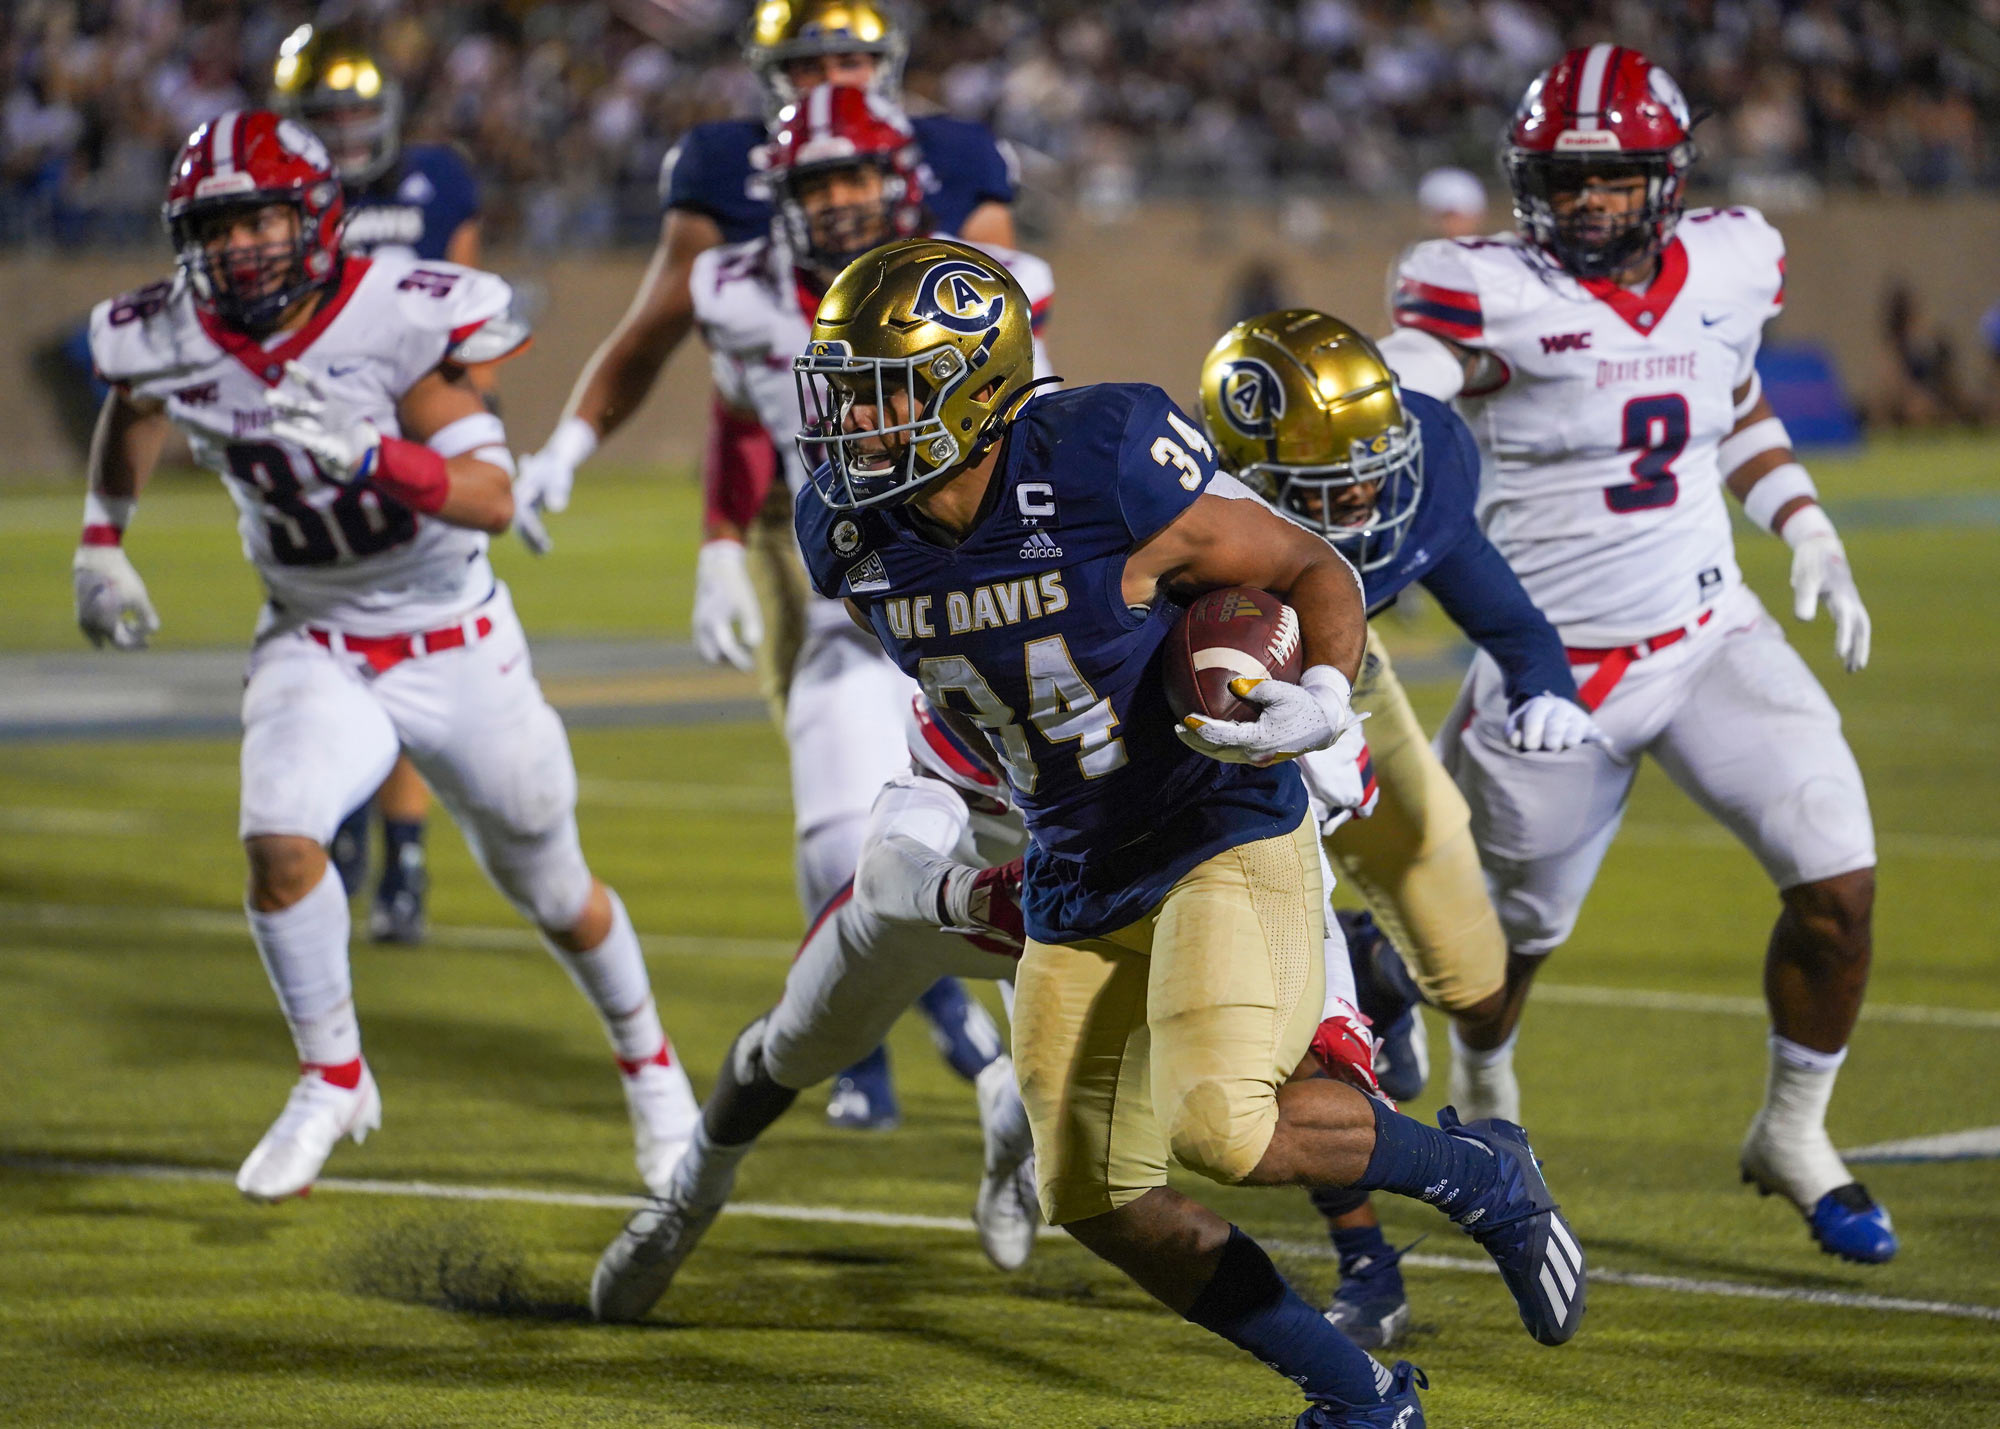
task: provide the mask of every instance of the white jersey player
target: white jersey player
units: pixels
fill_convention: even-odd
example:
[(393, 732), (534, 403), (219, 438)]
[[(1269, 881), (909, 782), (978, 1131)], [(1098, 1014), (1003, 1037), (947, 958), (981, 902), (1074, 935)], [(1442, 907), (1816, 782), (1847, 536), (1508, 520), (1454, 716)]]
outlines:
[(687, 1145), (698, 1108), (657, 1018), (636, 934), (617, 895), (590, 875), (575, 826), (576, 777), (562, 724), (534, 680), (521, 627), (485, 556), (489, 533), (506, 529), (514, 511), (505, 431), (464, 377), (467, 365), (502, 359), (526, 342), (500, 278), (454, 264), (340, 256), (341, 190), (322, 144), (299, 124), (264, 111), (231, 111), (194, 132), (176, 163), (165, 212), (181, 264), (178, 277), (100, 305), (90, 319), (93, 360), (113, 389), (100, 420), (75, 581), (79, 624), (96, 643), (140, 647), (159, 623), (120, 540), (171, 423), (186, 432), (197, 458), (221, 474), (239, 509), (244, 548), (269, 593), (251, 653), (243, 703), (240, 833), (249, 857), (249, 926), (296, 1042), (302, 1073), (283, 1112), (241, 1167), (236, 1183), (246, 1196), (267, 1202), (307, 1191), (340, 1138), (360, 1140), (381, 1121), (381, 1099), (362, 1053), (349, 976), (349, 906), (324, 848), (344, 813), (376, 788), (403, 748), (454, 814), (493, 883), (531, 921), (599, 1013), (620, 1062), (644, 1180), (661, 1186)]
[[(696, 321), (709, 348), (720, 394), (731, 408), (753, 411), (780, 447), (784, 478), (795, 495), (804, 490), (811, 464), (794, 439), (802, 424), (799, 391), (790, 360), (806, 347), (820, 293), (852, 257), (884, 241), (920, 232), (922, 188), (906, 119), (857, 87), (823, 86), (810, 92), (776, 134), (769, 152), (779, 220), (765, 238), (708, 249), (695, 260), (690, 279)], [(799, 894), (810, 916), (852, 875), (862, 827), (878, 789), (906, 763), (898, 719), (916, 688), (842, 606), (806, 591), (803, 639), (790, 666), (784, 725), (790, 753)], [(1047, 264), (1027, 254), (989, 249), (1015, 272), (1041, 314), (1046, 310), (1053, 284)], [(1048, 371), (1038, 347), (1037, 374)]]
[(1723, 487), (1737, 495), (1749, 520), (1792, 545), (1795, 614), (1807, 620), (1823, 599), (1833, 617), (1837, 651), (1850, 672), (1866, 664), (1870, 628), (1840, 542), (1761, 391), (1754, 365), (1762, 328), (1784, 302), (1784, 248), (1778, 233), (1753, 209), (1681, 211), (1682, 178), (1693, 155), (1686, 104), (1673, 80), (1635, 51), (1602, 43), (1570, 52), (1532, 84), (1514, 121), (1507, 156), (1520, 234), (1421, 243), (1403, 259), (1394, 301), (1399, 330), (1382, 344), (1405, 384), (1457, 402), (1482, 447), (1481, 524), (1568, 646), (1582, 698), (1612, 742), (1558, 756), (1522, 756), (1506, 742), (1499, 669), (1480, 655), (1439, 738), (1440, 752), (1464, 792), (1510, 950), (1508, 1007), (1487, 1027), (1454, 1032), (1454, 1095), (1465, 1115), (1517, 1115), (1511, 1040), (1535, 968), (1566, 938), (1619, 822), (1642, 754), (1651, 754), (1681, 787), (1748, 845), (1782, 893), (1765, 975), (1773, 1022), (1768, 1096), (1742, 1149), (1743, 1177), (1795, 1202), (1825, 1249), (1860, 1262), (1888, 1260), (1897, 1246), (1887, 1215), (1849, 1175), (1824, 1130), (1824, 1109), (1862, 998), (1869, 962), (1875, 845), (1863, 782), (1832, 703), (1738, 573)]

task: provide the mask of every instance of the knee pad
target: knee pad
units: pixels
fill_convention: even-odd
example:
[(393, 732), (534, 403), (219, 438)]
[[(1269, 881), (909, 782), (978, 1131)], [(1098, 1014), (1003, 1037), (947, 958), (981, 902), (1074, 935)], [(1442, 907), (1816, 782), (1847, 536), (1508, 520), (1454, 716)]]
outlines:
[(857, 815), (825, 821), (799, 836), (795, 845), (795, 873), (799, 898), (808, 918), (815, 917), (853, 876), (866, 831), (867, 817), (865, 811)]
[(1266, 1084), (1254, 1084), (1259, 1096), (1245, 1097), (1243, 1084), (1210, 1078), (1189, 1087), (1168, 1117), (1166, 1130), (1173, 1157), (1189, 1170), (1222, 1184), (1237, 1184), (1248, 1178), (1268, 1148), (1278, 1119), (1274, 1090)]

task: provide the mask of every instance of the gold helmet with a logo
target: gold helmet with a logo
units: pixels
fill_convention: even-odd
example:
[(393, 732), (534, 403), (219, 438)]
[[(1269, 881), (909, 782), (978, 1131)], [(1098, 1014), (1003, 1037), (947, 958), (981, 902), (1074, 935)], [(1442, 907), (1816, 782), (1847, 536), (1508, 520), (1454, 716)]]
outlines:
[(342, 180), (355, 185), (367, 184), (387, 172), (399, 153), (403, 105), (401, 86), (371, 50), (360, 30), (350, 27), (301, 24), (282, 42), (274, 69), (271, 108), (303, 122), (327, 145)]
[(874, 73), (867, 88), (882, 99), (898, 102), (907, 50), (906, 35), (887, 7), (873, 0), (760, 0), (752, 15), (744, 51), (745, 59), (763, 87), (768, 118), (800, 100), (800, 92), (785, 71), (791, 61), (831, 54), (865, 54), (875, 57)]
[(1316, 310), (1286, 309), (1245, 320), (1230, 329), (1211, 349), (1200, 373), (1203, 416), (1222, 464), (1289, 518), (1326, 536), (1364, 571), (1382, 568), (1396, 557), (1416, 513), (1423, 478), (1420, 428), (1403, 404), (1396, 378), (1373, 343), (1351, 325)]
[(990, 447), (1035, 384), (1031, 305), (1019, 283), (1002, 263), (978, 248), (948, 239), (918, 238), (882, 245), (845, 267), (823, 298), (805, 352), (794, 361), (805, 425), (798, 438), (820, 496), (835, 509), (854, 509), (907, 499), (922, 487), (973, 462)]

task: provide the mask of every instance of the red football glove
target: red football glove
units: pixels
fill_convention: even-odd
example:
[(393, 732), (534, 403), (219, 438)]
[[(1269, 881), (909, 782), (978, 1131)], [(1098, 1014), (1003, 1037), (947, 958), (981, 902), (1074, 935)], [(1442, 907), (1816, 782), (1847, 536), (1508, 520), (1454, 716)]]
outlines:
[(1315, 1033), (1309, 1051), (1330, 1075), (1393, 1107), (1394, 1103), (1382, 1092), (1373, 1069), (1374, 1038), (1358, 1018), (1341, 1012), (1323, 1020)]
[(965, 889), (961, 930), (970, 927), (980, 931), (965, 931), (968, 940), (985, 951), (1018, 959), (1024, 947), (1025, 935), (1020, 899), (1023, 874), (1023, 859), (1017, 858), (1006, 864), (977, 870)]

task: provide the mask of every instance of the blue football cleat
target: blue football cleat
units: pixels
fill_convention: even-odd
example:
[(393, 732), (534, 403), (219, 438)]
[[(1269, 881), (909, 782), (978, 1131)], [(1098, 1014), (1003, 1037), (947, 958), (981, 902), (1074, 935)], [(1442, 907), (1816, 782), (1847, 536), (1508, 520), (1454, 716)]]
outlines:
[(1382, 1404), (1363, 1408), (1338, 1406), (1321, 1401), (1311, 1403), (1295, 1422), (1294, 1429), (1424, 1429), (1426, 1422), (1416, 1390), (1430, 1387), (1422, 1370), (1406, 1360), (1397, 1363), (1391, 1371), (1391, 1385)]
[(1477, 1143), (1499, 1158), (1500, 1174), (1493, 1187), (1475, 1203), (1452, 1218), (1492, 1256), (1516, 1302), (1523, 1323), (1533, 1338), (1545, 1345), (1560, 1345), (1574, 1336), (1585, 1312), (1586, 1262), (1575, 1235), (1561, 1215), (1522, 1127), (1497, 1118), (1461, 1124), (1455, 1108), (1447, 1106), (1438, 1112), (1438, 1124), (1447, 1134)]
[(827, 1119), (833, 1127), (852, 1130), (890, 1130), (900, 1123), (900, 1111), (893, 1087), (886, 1047), (879, 1048), (838, 1076), (828, 1102)]
[(1429, 1067), (1426, 1029), (1418, 1009), (1413, 1007), (1378, 1032), (1374, 1066), (1378, 1083), (1386, 1095), (1396, 1102), (1412, 1101), (1421, 1095), (1427, 1082)]
[(1399, 1263), (1410, 1247), (1364, 1257), (1351, 1266), (1342, 1264), (1341, 1279), (1324, 1317), (1360, 1348), (1371, 1350), (1390, 1348), (1408, 1325), (1410, 1309)]
[[(1810, 1233), (1823, 1252), (1856, 1264), (1879, 1264), (1889, 1262), (1900, 1248), (1890, 1215), (1859, 1182), (1853, 1182), (1822, 1195), (1806, 1216)], [(1743, 1169), (1743, 1181), (1755, 1185), (1761, 1197), (1776, 1194), (1773, 1188), (1762, 1183), (1748, 1168)]]

